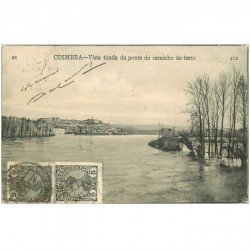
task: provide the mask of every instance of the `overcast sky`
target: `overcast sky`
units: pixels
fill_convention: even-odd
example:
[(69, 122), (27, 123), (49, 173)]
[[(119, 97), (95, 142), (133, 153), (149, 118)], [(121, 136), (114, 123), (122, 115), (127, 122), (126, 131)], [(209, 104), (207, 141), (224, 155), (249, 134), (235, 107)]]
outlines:
[[(32, 46), (4, 47), (3, 52), (3, 90), (2, 111), (3, 115), (33, 118), (59, 116), (60, 118), (77, 119), (86, 119), (91, 117), (115, 124), (153, 124), (160, 123), (169, 125), (186, 126), (190, 116), (184, 112), (188, 99), (184, 91), (188, 82), (193, 80), (196, 75), (206, 72), (210, 77), (211, 81), (215, 80), (222, 71), (229, 72), (232, 68), (233, 63), (229, 60), (231, 56), (239, 57), (233, 64), (245, 74), (247, 69), (247, 47), (243, 46), (146, 46), (137, 47), (119, 46), (115, 47), (109, 46), (100, 47), (68, 46), (44, 46), (38, 47)], [(132, 56), (143, 56), (148, 55), (152, 58), (154, 56), (192, 56), (197, 59), (193, 61), (170, 61), (166, 60), (156, 61), (120, 61), (106, 61), (106, 64), (94, 69), (83, 75), (82, 74), (86, 69), (100, 64), (104, 62), (94, 60), (78, 73), (82, 66), (90, 62), (90, 59), (78, 60), (54, 60), (54, 55), (81, 55), (85, 56), (92, 55), (117, 55), (118, 59), (121, 55)], [(52, 89), (76, 73), (67, 83), (74, 80), (74, 82), (66, 87), (49, 92)], [(27, 104), (30, 99), (41, 92), (46, 94), (34, 103)], [(21, 91), (22, 87), (26, 87), (29, 83), (33, 85), (25, 90)], [(39, 80), (51, 74), (46, 80)], [(17, 59), (11, 59), (14, 55)]]

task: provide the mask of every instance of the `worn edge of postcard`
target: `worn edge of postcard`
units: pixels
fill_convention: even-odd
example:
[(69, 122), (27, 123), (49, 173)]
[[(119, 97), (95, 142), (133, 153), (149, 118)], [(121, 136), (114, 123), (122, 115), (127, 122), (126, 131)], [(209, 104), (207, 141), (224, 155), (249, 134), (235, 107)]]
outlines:
[[(15, 204), (48, 204), (52, 203), (53, 191), (53, 185), (52, 181), (53, 179), (53, 175), (54, 163), (50, 162), (42, 162), (22, 161), (9, 161), (7, 162), (6, 181), (6, 190), (2, 198), (2, 203)], [(50, 172), (50, 179), (49, 177), (50, 185), (50, 190), (51, 188), (50, 195), (48, 201), (36, 201), (38, 200), (32, 201), (12, 201), (10, 198), (10, 189), (9, 176), (9, 172), (12, 166), (18, 165), (22, 165), (23, 164), (29, 164), (37, 166), (46, 167), (50, 168), (50, 171), (48, 171), (48, 173)]]
[[(52, 178), (53, 188), (54, 186), (53, 192), (52, 203), (57, 204), (100, 204), (102, 203), (103, 187), (103, 163), (99, 162), (75, 162), (63, 161), (61, 162), (55, 162), (54, 164)], [(77, 166), (83, 166), (81, 167), (88, 166), (93, 166), (97, 167), (97, 185), (96, 189), (97, 191), (96, 196), (97, 194), (97, 200), (95, 201), (57, 201), (56, 198), (56, 191), (57, 193), (56, 186), (56, 167), (62, 165), (66, 167), (70, 167), (74, 165)]]

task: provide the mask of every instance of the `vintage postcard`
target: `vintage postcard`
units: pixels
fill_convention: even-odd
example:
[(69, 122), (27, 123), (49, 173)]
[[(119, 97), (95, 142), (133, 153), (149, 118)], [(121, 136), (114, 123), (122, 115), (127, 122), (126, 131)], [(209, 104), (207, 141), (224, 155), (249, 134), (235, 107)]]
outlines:
[(248, 203), (248, 45), (102, 45), (96, 46), (68, 45), (3, 45), (2, 50), (2, 201), (13, 203)]

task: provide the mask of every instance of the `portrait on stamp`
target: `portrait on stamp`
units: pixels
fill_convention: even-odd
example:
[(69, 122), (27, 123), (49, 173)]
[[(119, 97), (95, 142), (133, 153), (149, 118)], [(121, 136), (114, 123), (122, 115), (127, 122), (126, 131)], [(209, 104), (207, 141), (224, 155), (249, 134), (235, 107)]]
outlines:
[(55, 202), (87, 202), (94, 203), (101, 202), (101, 198), (102, 172), (102, 164), (90, 165), (83, 164), (65, 163), (62, 162), (55, 165)]
[(15, 162), (8, 162), (7, 179), (7, 198), (9, 202), (32, 203), (46, 203), (51, 202), (52, 189), (51, 176), (51, 168), (50, 164), (42, 165), (34, 163), (24, 162), (19, 163)]

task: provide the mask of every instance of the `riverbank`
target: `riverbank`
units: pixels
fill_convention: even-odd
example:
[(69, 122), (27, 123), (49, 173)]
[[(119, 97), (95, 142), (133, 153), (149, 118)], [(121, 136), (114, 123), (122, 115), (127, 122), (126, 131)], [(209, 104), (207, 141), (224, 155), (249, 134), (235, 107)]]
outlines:
[(24, 118), (12, 117), (8, 117), (2, 116), (2, 138), (14, 138), (35, 137), (48, 137), (53, 136), (55, 135), (54, 130), (54, 128), (48, 123), (44, 121), (36, 120), (32, 120)]
[(180, 138), (181, 137), (170, 137), (164, 136), (162, 137), (157, 139), (149, 142), (148, 145), (152, 147), (166, 152), (177, 151), (181, 151), (185, 152), (187, 156), (205, 164), (211, 165), (210, 164), (210, 162), (215, 160), (217, 167), (224, 171), (236, 171), (247, 168), (248, 164), (247, 161), (243, 161), (239, 158), (229, 158), (225, 156), (220, 158), (213, 155), (213, 156), (209, 157), (207, 152), (206, 151), (204, 157), (201, 157), (199, 147), (198, 145), (195, 145), (195, 143), (184, 137)]
[(176, 137), (164, 137), (164, 136), (156, 140), (151, 141), (147, 144), (150, 146), (158, 149), (164, 151), (168, 152), (171, 151), (180, 151), (182, 150), (181, 139), (182, 138)]

